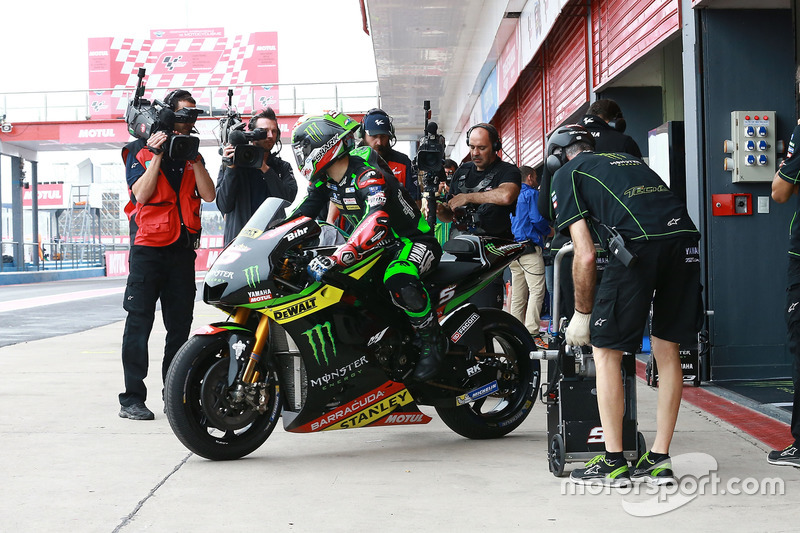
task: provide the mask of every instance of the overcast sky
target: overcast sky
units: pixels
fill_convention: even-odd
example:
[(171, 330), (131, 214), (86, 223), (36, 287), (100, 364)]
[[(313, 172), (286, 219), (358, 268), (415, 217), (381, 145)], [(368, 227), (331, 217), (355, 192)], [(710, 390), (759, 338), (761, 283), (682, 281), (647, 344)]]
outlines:
[[(314, 83), (356, 81), (373, 81), (377, 79), (371, 39), (363, 30), (359, 0), (229, 0), (223, 1), (193, 0), (110, 2), (106, 0), (3, 1), (0, 55), (0, 92), (88, 90), (88, 38), (93, 37), (122, 37), (148, 39), (152, 29), (223, 28), (226, 36), (265, 31), (278, 31), (279, 83)], [(66, 163), (70, 166), (89, 157), (97, 164), (119, 161), (118, 150), (75, 152), (39, 152), (40, 179), (47, 179), (47, 164)], [(219, 165), (214, 148), (202, 150), (211, 169)], [(283, 158), (292, 157), (285, 145)]]
[(223, 1), (192, 0), (111, 2), (107, 0), (39, 1), (3, 1), (0, 55), (0, 92), (64, 90), (88, 90), (88, 38), (93, 37), (124, 37), (149, 39), (151, 29), (223, 28), (227, 36), (262, 31), (278, 31), (279, 73), (281, 83), (293, 83), (376, 80), (375, 64), (370, 37), (363, 32), (359, 0), (227, 0)]

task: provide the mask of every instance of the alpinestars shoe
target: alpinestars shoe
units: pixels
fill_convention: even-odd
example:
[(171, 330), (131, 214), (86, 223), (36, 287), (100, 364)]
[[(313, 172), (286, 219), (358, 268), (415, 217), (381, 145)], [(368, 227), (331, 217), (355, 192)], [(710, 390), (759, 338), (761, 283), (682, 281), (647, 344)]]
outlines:
[(610, 487), (625, 487), (631, 485), (631, 478), (626, 459), (610, 460), (606, 459), (605, 455), (602, 454), (595, 457), (585, 464), (585, 468), (581, 469), (577, 469), (572, 472), (569, 479), (572, 483), (580, 485), (600, 485)]
[(638, 461), (631, 477), (633, 481), (645, 481), (649, 484), (654, 485), (661, 485), (672, 484), (676, 482), (674, 474), (672, 470), (671, 460), (669, 456), (657, 461), (652, 461), (649, 450)]
[(800, 467), (800, 450), (797, 445), (792, 444), (781, 450), (774, 450), (768, 454), (768, 462), (773, 465), (788, 466)]

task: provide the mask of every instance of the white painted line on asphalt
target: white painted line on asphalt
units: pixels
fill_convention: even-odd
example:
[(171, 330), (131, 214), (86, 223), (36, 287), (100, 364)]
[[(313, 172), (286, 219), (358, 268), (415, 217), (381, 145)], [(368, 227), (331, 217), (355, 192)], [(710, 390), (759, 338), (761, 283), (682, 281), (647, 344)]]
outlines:
[(90, 298), (124, 293), (125, 286), (111, 288), (79, 291), (40, 297), (14, 300), (4, 302), (0, 302), (0, 312), (16, 311), (51, 304), (76, 301)]

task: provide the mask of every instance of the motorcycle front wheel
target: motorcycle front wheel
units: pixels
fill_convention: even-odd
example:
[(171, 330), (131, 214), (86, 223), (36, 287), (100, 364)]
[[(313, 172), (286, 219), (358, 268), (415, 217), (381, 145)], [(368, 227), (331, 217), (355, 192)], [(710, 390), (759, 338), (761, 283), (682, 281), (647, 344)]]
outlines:
[(436, 406), (436, 411), (447, 426), (458, 434), (471, 439), (486, 439), (502, 437), (517, 428), (529, 414), (535, 402), (540, 380), (540, 362), (530, 358), (530, 352), (536, 350), (535, 343), (523, 324), (507, 313), (496, 309), (482, 308), (480, 312), (483, 325), (486, 357), (479, 363), (482, 368), (466, 385), (467, 389), (475, 390), (492, 385), (496, 380), (497, 392), (473, 401), (463, 397), (459, 400), (465, 405), (449, 407)]
[(263, 385), (259, 397), (262, 401), (261, 409), (257, 409), (243, 400), (237, 391), (228, 386), (229, 349), (227, 336), (196, 336), (189, 339), (177, 353), (170, 366), (165, 385), (165, 402), (167, 417), (174, 433), (189, 450), (205, 458), (213, 460), (227, 460), (238, 459), (251, 453), (263, 444), (273, 431), (279, 419), (281, 402), (279, 385), (276, 375), (262, 375)]

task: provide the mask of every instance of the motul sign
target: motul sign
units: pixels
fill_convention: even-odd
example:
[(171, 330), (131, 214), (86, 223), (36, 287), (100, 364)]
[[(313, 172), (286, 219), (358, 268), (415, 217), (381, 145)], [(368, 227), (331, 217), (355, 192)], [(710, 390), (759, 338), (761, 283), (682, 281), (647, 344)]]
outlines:
[(97, 124), (71, 123), (60, 125), (59, 141), (63, 143), (82, 144), (113, 142), (118, 143), (126, 143), (130, 138), (125, 122), (113, 123), (106, 122)]
[[(38, 209), (44, 209), (63, 208), (67, 204), (64, 192), (65, 184), (38, 184)], [(32, 189), (28, 188), (23, 190), (23, 208), (32, 208)]]

